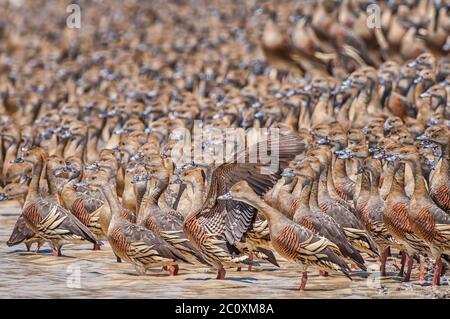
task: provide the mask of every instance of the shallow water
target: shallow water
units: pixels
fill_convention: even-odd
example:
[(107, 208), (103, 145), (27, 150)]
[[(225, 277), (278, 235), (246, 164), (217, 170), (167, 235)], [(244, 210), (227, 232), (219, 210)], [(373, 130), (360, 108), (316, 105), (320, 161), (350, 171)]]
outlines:
[(310, 271), (306, 292), (297, 291), (300, 281), (300, 274), (296, 266), (279, 258), (280, 268), (264, 263), (257, 269), (250, 272), (246, 270), (238, 272), (234, 269), (227, 270), (227, 278), (223, 281), (215, 280), (215, 273), (205, 268), (195, 265), (181, 266), (179, 276), (169, 277), (164, 271), (156, 269), (145, 276), (137, 276), (132, 265), (125, 263), (116, 263), (114, 255), (106, 242), (101, 251), (91, 251), (92, 245), (68, 245), (63, 247), (64, 257), (53, 257), (48, 246), (44, 246), (41, 255), (26, 251), (24, 245), (9, 247), (5, 244), (20, 211), (20, 206), (15, 202), (5, 202), (0, 205), (0, 298), (7, 298), (183, 298), (360, 298), (450, 298), (450, 277), (442, 277), (443, 285), (437, 289), (422, 285), (417, 280), (417, 269), (414, 270), (412, 283), (402, 283), (393, 264), (399, 260), (389, 259), (388, 276), (380, 279), (377, 265), (373, 260), (367, 264), (372, 271), (368, 274), (355, 271), (352, 282), (343, 276), (335, 275), (320, 277), (317, 271)]

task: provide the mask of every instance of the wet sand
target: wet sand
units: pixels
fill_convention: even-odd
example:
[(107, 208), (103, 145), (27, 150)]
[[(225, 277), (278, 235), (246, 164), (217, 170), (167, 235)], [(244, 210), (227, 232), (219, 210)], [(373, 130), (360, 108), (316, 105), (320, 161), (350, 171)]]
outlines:
[(48, 246), (44, 246), (40, 254), (26, 251), (24, 244), (10, 248), (5, 245), (20, 211), (18, 202), (5, 202), (0, 205), (0, 298), (450, 298), (450, 276), (443, 277), (442, 287), (436, 288), (428, 287), (431, 274), (430, 268), (425, 287), (417, 281), (417, 267), (414, 270), (412, 283), (402, 283), (397, 270), (393, 265), (394, 259), (389, 260), (387, 277), (380, 278), (377, 265), (372, 259), (368, 264), (371, 273), (354, 272), (352, 282), (343, 276), (335, 275), (320, 277), (317, 271), (310, 271), (306, 292), (296, 291), (300, 283), (300, 274), (295, 265), (279, 258), (280, 268), (265, 263), (251, 272), (243, 269), (240, 273), (233, 269), (227, 270), (227, 278), (223, 281), (215, 280), (215, 273), (206, 268), (196, 265), (182, 265), (178, 276), (170, 277), (163, 270), (155, 269), (144, 276), (137, 276), (133, 266), (126, 263), (117, 263), (109, 246), (106, 242), (101, 251), (92, 251), (92, 245), (68, 245), (63, 247), (64, 257), (53, 257)]

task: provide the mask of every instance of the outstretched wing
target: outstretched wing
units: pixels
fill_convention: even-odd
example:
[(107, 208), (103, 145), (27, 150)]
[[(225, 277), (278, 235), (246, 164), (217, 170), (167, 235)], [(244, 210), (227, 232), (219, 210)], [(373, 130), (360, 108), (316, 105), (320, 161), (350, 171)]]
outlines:
[[(272, 137), (266, 142), (261, 142), (255, 145), (256, 149), (255, 152), (246, 150), (244, 156), (246, 162), (242, 163), (235, 162), (223, 164), (216, 169), (213, 174), (213, 178), (218, 179), (219, 181), (215, 196), (228, 192), (231, 187), (239, 181), (246, 180), (251, 187), (258, 195), (263, 196), (277, 181), (280, 177), (281, 173), (291, 160), (306, 149), (304, 142), (298, 137), (294, 135), (283, 135)], [(223, 209), (226, 209), (225, 226), (225, 235), (229, 243), (233, 244), (237, 241), (241, 240), (242, 236), (249, 230), (256, 216), (256, 209), (249, 205), (244, 203), (231, 200), (227, 200)], [(252, 163), (251, 154), (259, 154), (256, 158), (256, 162)], [(221, 203), (216, 201), (216, 205), (221, 205)], [(265, 159), (263, 155), (267, 155)]]

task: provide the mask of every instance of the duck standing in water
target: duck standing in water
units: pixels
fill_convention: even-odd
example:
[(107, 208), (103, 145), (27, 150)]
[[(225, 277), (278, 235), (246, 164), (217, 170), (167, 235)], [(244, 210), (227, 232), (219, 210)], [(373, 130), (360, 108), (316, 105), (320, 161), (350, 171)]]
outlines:
[[(33, 148), (24, 153), (23, 160), (33, 164), (33, 170), (32, 177), (22, 213), (22, 215), (27, 227), (40, 237), (49, 243), (55, 256), (61, 256), (61, 248), (64, 244), (71, 243), (90, 242), (94, 244), (99, 244), (93, 234), (74, 216), (60, 205), (59, 202), (56, 183), (54, 174), (56, 170), (64, 165), (63, 161), (54, 157), (48, 158), (47, 153), (43, 150), (39, 148)], [(46, 178), (50, 192), (49, 196), (43, 196), (39, 193), (38, 186), (42, 177)], [(44, 163), (47, 168), (44, 170)]]
[(256, 194), (246, 181), (241, 181), (231, 187), (228, 192), (218, 197), (219, 200), (235, 200), (244, 202), (257, 208), (268, 220), (271, 238), (273, 246), (278, 253), (289, 261), (299, 264), (303, 273), (301, 283), (299, 290), (304, 290), (307, 282), (307, 271), (308, 267), (316, 268), (325, 271), (338, 272), (342, 273), (351, 279), (349, 274), (350, 270), (348, 266), (343, 260), (344, 257), (337, 246), (330, 241), (323, 237), (318, 236), (306, 228), (290, 220), (278, 211), (267, 204)]

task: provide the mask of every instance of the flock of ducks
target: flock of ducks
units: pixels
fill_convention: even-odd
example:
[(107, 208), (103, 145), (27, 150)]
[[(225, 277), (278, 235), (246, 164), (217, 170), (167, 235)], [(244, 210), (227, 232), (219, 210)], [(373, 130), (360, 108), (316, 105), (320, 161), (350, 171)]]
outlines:
[[(366, 271), (367, 258), (378, 258), (382, 275), (386, 275), (386, 262), (390, 256), (401, 259), (400, 276), (409, 282), (415, 259), (419, 265), (419, 280), (424, 281), (427, 257), (434, 261), (433, 287), (439, 284), (450, 256), (450, 178), (449, 174), (450, 110), (449, 8), (445, 1), (392, 1), (380, 3), (381, 27), (367, 27), (369, 1), (324, 1), (277, 5), (261, 1), (192, 7), (184, 2), (116, 4), (120, 12), (99, 3), (83, 6), (83, 30), (63, 30), (56, 34), (53, 19), (17, 18), (14, 7), (6, 8), (7, 23), (0, 27), (0, 70), (0, 170), (0, 200), (18, 200), (24, 205), (6, 245), (35, 245), (36, 254), (45, 243), (60, 257), (65, 244), (90, 243), (98, 251), (107, 240), (118, 261), (132, 264), (140, 275), (154, 267), (162, 267), (173, 276), (184, 263), (217, 269), (217, 279), (225, 279), (226, 268), (256, 267), (262, 260), (277, 266), (279, 256), (297, 265), (302, 274), (300, 290), (305, 289), (309, 269), (342, 274), (350, 278), (355, 269)], [(279, 169), (266, 174), (261, 171), (269, 165), (262, 161), (195, 162), (177, 163), (171, 155), (180, 137), (172, 133), (181, 128), (191, 130), (199, 119), (203, 130), (237, 128), (249, 131), (265, 128), (279, 128), (280, 135), (268, 137), (267, 142), (278, 146)], [(41, 38), (38, 42), (25, 32), (38, 27)], [(39, 4), (51, 18), (58, 7)], [(11, 27), (24, 23), (24, 30)], [(263, 144), (249, 146), (260, 150)], [(32, 7), (27, 14), (37, 14)]]

